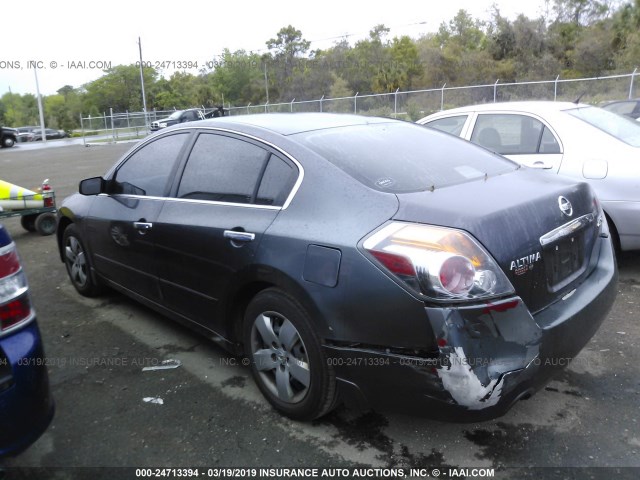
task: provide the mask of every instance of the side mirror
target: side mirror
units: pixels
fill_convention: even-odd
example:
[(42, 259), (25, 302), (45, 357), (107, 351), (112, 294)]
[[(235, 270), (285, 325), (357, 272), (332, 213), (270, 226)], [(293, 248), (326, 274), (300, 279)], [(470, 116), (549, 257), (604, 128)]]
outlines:
[(101, 177), (93, 177), (81, 181), (79, 185), (79, 192), (80, 194), (89, 196), (93, 195), (97, 195), (105, 191), (105, 180)]

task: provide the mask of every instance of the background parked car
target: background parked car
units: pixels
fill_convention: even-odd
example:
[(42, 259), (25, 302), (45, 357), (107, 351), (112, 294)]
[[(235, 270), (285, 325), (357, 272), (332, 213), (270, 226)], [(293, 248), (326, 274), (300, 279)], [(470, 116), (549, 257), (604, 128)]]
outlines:
[(216, 106), (211, 109), (207, 109), (203, 112), (204, 114), (204, 118), (206, 119), (223, 117), (224, 116), (228, 116), (229, 112), (229, 109), (225, 108), (222, 106)]
[(53, 401), (50, 394), (47, 370), (39, 329), (36, 320), (36, 315), (31, 304), (27, 282), (16, 247), (4, 228), (0, 223), (0, 457), (18, 453), (36, 440), (48, 426), (53, 415)]
[(600, 199), (609, 222), (616, 245), (623, 250), (635, 250), (640, 249), (640, 157), (640, 126), (637, 122), (596, 107), (566, 102), (515, 102), (488, 104), (458, 108), (437, 113), (421, 119), (418, 123), (462, 137), (527, 166), (543, 169), (590, 183)]
[[(47, 140), (67, 138), (70, 137), (68, 133), (62, 130), (57, 130), (46, 128), (45, 131), (45, 135)], [(41, 129), (37, 128), (33, 131), (33, 141), (42, 141), (42, 133)]]
[(60, 257), (77, 292), (91, 297), (108, 285), (194, 328), (235, 353), (247, 355), (256, 384), (273, 407), (290, 417), (309, 420), (330, 411), (340, 399), (350, 404), (391, 405), (442, 418), (485, 418), (499, 415), (547, 381), (559, 359), (572, 358), (587, 343), (605, 317), (616, 295), (616, 267), (606, 222), (589, 184), (559, 177), (546, 177), (458, 138), (406, 122), (369, 117), (328, 114), (263, 114), (220, 118), (171, 127), (133, 147), (105, 176), (82, 180), (79, 192), (62, 202), (57, 234)]
[(601, 108), (618, 114), (627, 116), (631, 118), (636, 119), (640, 118), (640, 99), (636, 99), (634, 100), (628, 100), (616, 101), (605, 104)]
[(17, 128), (18, 134), (18, 139), (17, 137), (18, 142), (26, 142), (33, 141), (34, 135), (33, 130), (40, 128), (36, 126), (26, 126)]
[(18, 133), (16, 129), (8, 127), (0, 127), (0, 148), (8, 148), (14, 146), (17, 141)]
[(204, 113), (199, 109), (189, 109), (185, 110), (179, 110), (174, 112), (168, 117), (154, 121), (151, 124), (150, 130), (155, 131), (177, 124), (192, 121), (201, 120), (205, 118)]

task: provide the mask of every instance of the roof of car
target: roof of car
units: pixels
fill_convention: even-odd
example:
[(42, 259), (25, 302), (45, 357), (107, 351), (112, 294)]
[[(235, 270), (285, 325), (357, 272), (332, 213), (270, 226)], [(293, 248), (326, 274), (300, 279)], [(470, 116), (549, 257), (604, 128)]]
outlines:
[(273, 113), (267, 114), (238, 115), (207, 120), (198, 121), (197, 126), (232, 127), (236, 125), (246, 125), (268, 130), (284, 135), (289, 135), (309, 131), (339, 127), (394, 122), (391, 118), (367, 117), (350, 114), (320, 113)]
[(588, 107), (589, 105), (577, 103), (569, 102), (539, 101), (520, 101), (518, 102), (505, 102), (489, 103), (485, 104), (468, 106), (446, 110), (438, 113), (439, 114), (465, 113), (472, 111), (494, 111), (498, 110), (503, 111), (523, 111), (542, 114), (544, 113), (553, 112), (583, 107)]

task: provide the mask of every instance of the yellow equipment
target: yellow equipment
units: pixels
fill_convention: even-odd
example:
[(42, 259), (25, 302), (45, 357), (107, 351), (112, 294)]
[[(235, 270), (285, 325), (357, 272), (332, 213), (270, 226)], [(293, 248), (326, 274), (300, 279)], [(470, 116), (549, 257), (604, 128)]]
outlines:
[(16, 216), (21, 216), (21, 223), (24, 228), (29, 231), (37, 231), (43, 235), (49, 235), (55, 232), (56, 224), (56, 220), (55, 213), (56, 209), (55, 202), (55, 195), (49, 184), (47, 178), (42, 184), (38, 192), (30, 190), (8, 182), (0, 180), (0, 218)]

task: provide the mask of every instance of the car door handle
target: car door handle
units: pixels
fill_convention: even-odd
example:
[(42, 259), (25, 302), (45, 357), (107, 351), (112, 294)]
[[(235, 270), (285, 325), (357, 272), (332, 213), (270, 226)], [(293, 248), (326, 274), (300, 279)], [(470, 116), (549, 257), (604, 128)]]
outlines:
[(250, 242), (255, 240), (255, 233), (237, 231), (233, 230), (224, 230), (224, 237), (233, 241), (238, 242)]
[(549, 169), (553, 168), (553, 165), (549, 163), (543, 161), (537, 160), (532, 164), (532, 168), (543, 169)]
[(134, 229), (136, 229), (140, 235), (145, 235), (148, 231), (152, 229), (153, 225), (154, 224), (147, 222), (140, 221), (136, 222), (133, 222)]

